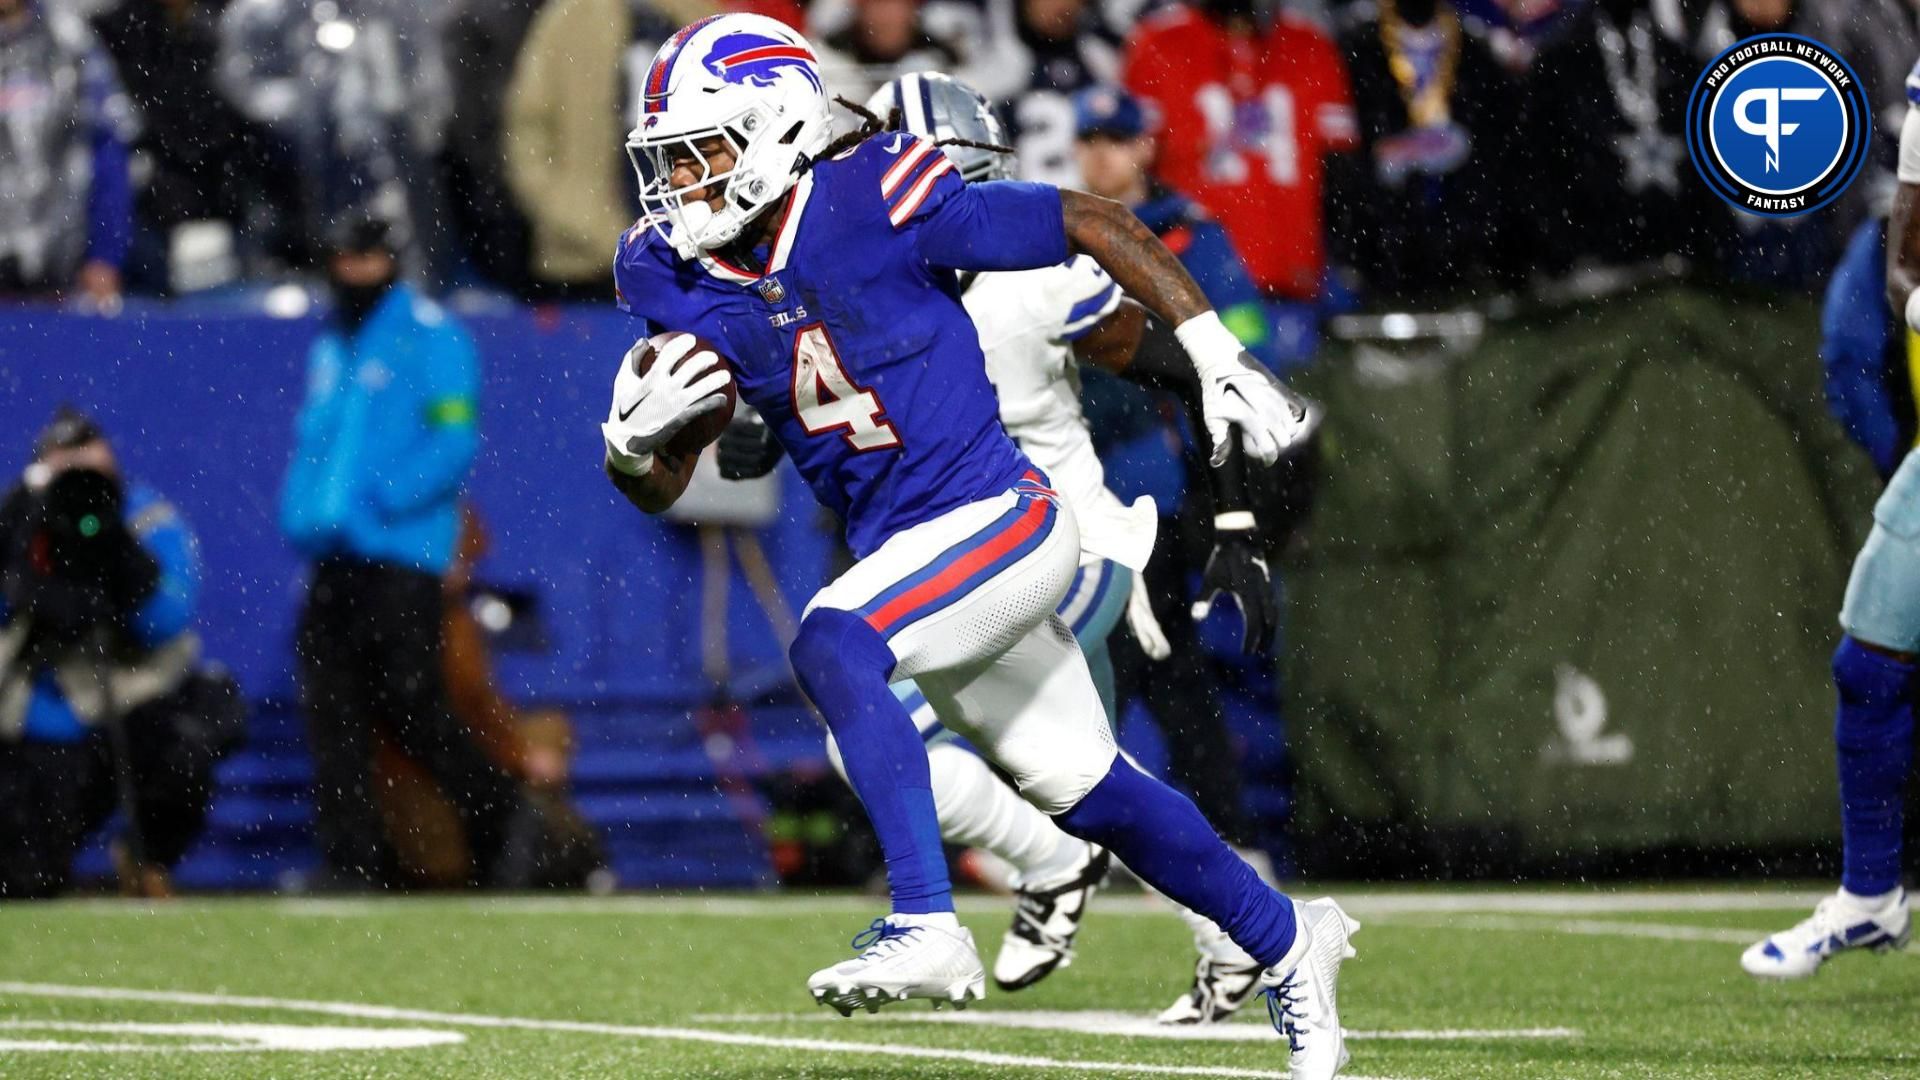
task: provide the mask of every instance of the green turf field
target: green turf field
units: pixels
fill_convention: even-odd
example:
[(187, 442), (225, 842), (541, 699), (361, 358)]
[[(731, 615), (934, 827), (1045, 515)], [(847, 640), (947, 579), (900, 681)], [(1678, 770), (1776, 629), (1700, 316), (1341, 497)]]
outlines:
[[(990, 997), (956, 1019), (917, 1003), (844, 1020), (812, 1005), (803, 984), (877, 909), (867, 898), (829, 897), (422, 899), (364, 901), (204, 900), (150, 907), (106, 901), (0, 906), (0, 1077), (384, 1077), (935, 1077), (1285, 1076), (1285, 1056), (1258, 1016), (1186, 1039), (1159, 1037), (1139, 1022), (1175, 997), (1190, 970), (1183, 926), (1139, 897), (1104, 898), (1088, 922), (1078, 963), (1031, 991)], [(1342, 981), (1343, 1020), (1354, 1033), (1352, 1076), (1400, 1078), (1777, 1077), (1920, 1077), (1920, 953), (1843, 958), (1803, 984), (1758, 985), (1737, 969), (1742, 944), (1809, 911), (1814, 894), (1802, 892), (1337, 890), (1364, 925)], [(984, 945), (998, 940), (1004, 914), (999, 900), (965, 900), (962, 913)]]

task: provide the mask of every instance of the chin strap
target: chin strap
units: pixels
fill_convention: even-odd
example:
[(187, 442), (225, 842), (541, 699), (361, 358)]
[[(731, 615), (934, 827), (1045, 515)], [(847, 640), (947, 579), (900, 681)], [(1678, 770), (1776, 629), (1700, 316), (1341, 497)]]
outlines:
[(672, 225), (668, 239), (676, 254), (687, 261), (696, 258), (708, 247), (702, 241), (702, 234), (715, 216), (711, 206), (703, 201), (681, 205), (672, 217)]
[(677, 255), (684, 260), (694, 260), (708, 253), (720, 250), (737, 240), (767, 207), (744, 217), (731, 206), (724, 212), (727, 219), (718, 228), (712, 227), (715, 219), (721, 217), (705, 201), (683, 205), (675, 216), (667, 239)]

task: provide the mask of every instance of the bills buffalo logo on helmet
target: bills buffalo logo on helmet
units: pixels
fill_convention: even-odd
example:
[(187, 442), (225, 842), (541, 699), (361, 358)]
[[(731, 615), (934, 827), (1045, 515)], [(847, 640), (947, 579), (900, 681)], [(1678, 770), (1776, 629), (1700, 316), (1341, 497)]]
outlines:
[(795, 69), (818, 90), (822, 86), (814, 68), (817, 61), (806, 47), (773, 37), (744, 32), (724, 35), (718, 39), (704, 62), (707, 69), (728, 83), (765, 87), (773, 85), (782, 69)]

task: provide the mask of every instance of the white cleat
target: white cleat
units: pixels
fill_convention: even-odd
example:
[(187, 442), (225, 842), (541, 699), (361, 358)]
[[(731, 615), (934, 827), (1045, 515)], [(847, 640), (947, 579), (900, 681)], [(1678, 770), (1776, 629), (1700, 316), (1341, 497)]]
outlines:
[(1011, 992), (1032, 986), (1054, 972), (1070, 966), (1074, 958), (1074, 943), (1090, 899), (1106, 878), (1112, 858), (1103, 848), (1089, 844), (1084, 859), (1067, 880), (1042, 887), (1021, 887), (1016, 894), (1016, 911), (994, 963), (993, 976), (998, 989)]
[(1263, 970), (1258, 964), (1231, 964), (1203, 955), (1199, 959), (1192, 988), (1157, 1017), (1158, 1024), (1179, 1026), (1211, 1024), (1225, 1021), (1235, 1014), (1261, 989)]
[(1303, 903), (1296, 901), (1297, 939), (1288, 956), (1268, 970), (1261, 980), (1268, 999), (1269, 1015), (1276, 1029), (1287, 1038), (1290, 1051), (1291, 1080), (1331, 1080), (1349, 1061), (1337, 1007), (1337, 984), (1340, 964), (1356, 955), (1348, 939), (1361, 927), (1331, 899), (1323, 898)]
[(936, 926), (899, 921), (910, 917), (895, 916), (877, 920), (852, 942), (860, 955), (813, 974), (807, 984), (816, 1002), (834, 1008), (845, 1018), (861, 1007), (873, 1013), (882, 1006), (911, 998), (932, 999), (935, 1009), (946, 1003), (963, 1010), (970, 1001), (984, 999), (985, 974), (970, 932), (963, 927), (951, 930)]
[(1751, 975), (1766, 979), (1796, 979), (1813, 975), (1828, 958), (1841, 952), (1867, 948), (1879, 953), (1907, 947), (1911, 930), (1908, 899), (1904, 889), (1896, 889), (1889, 900), (1876, 907), (1869, 907), (1843, 890), (1820, 901), (1812, 915), (1788, 930), (1773, 934), (1746, 949), (1741, 958), (1742, 968)]

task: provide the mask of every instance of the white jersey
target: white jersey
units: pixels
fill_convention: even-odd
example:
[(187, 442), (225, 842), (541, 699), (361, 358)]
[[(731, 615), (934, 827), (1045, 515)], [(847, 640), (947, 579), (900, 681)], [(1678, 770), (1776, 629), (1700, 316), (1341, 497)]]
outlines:
[(1920, 62), (1917, 63), (1905, 82), (1905, 90), (1910, 105), (1901, 131), (1897, 170), (1897, 178), (1900, 183), (1920, 184)]
[(974, 321), (1006, 430), (1075, 509), (1087, 562), (1106, 557), (1139, 570), (1150, 552), (1157, 519), (1150, 499), (1127, 508), (1106, 486), (1103, 467), (1096, 454), (1079, 400), (1080, 380), (1072, 343), (1120, 306), (1122, 291), (1093, 259), (1078, 254), (1062, 265), (1025, 271), (980, 273), (967, 287), (962, 301)]

